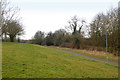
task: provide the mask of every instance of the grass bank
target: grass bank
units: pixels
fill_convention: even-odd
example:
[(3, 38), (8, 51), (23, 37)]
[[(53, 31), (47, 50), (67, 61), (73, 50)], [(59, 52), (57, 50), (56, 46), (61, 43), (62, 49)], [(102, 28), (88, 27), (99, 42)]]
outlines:
[(91, 59), (75, 55), (69, 54), (64, 53), (48, 47), (44, 47), (39, 45), (30, 44), (22, 43), (17, 43), (3, 42), (2, 45), (3, 45), (2, 50), (2, 68), (3, 66), (2, 74), (3, 78), (117, 78), (118, 76), (118, 66), (113, 65), (101, 62)]

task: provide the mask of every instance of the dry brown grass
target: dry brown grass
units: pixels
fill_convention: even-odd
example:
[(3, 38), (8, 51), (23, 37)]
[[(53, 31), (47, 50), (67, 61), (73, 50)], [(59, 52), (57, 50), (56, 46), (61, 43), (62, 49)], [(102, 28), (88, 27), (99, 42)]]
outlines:
[[(106, 58), (106, 52), (102, 51), (91, 50), (79, 49), (75, 49), (67, 48), (59, 47), (51, 46), (59, 49), (70, 51), (73, 52), (80, 54), (83, 54), (93, 56), (102, 58)], [(108, 59), (115, 61), (118, 61), (118, 56), (113, 55), (113, 53), (108, 53)], [(120, 60), (120, 57), (119, 58)]]
[[(101, 56), (106, 57), (107, 53), (106, 55), (106, 52), (102, 51), (92, 51), (88, 50), (90, 51), (86, 50), (82, 50), (83, 52), (91, 55)], [(108, 53), (108, 57), (113, 59), (118, 60), (118, 56), (114, 56), (112, 53)]]

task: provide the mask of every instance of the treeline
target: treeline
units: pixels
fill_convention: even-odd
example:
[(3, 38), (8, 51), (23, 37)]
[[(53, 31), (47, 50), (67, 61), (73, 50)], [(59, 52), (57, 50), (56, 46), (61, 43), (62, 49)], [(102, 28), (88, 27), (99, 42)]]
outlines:
[(54, 32), (55, 33), (49, 32), (45, 37), (45, 33), (41, 31), (37, 31), (35, 34), (33, 40), (32, 38), (33, 42), (31, 42), (37, 44), (41, 45), (45, 45), (49, 46), (54, 45), (55, 46), (59, 46), (63, 43), (66, 42), (70, 42), (70, 34), (68, 34), (64, 29), (60, 29)]
[(106, 33), (107, 35), (108, 50), (110, 53), (114, 53), (114, 55), (119, 55), (118, 52), (118, 45), (119, 47), (118, 42), (118, 36), (120, 36), (118, 33), (119, 30), (118, 29), (119, 26), (118, 21), (118, 9), (110, 9), (106, 14), (100, 13), (98, 14), (90, 25), (90, 40), (92, 44), (90, 45), (101, 47), (106, 47)]
[[(119, 37), (118, 30), (118, 16), (117, 18), (118, 9), (114, 8), (115, 9), (110, 9), (108, 12), (104, 13), (100, 13), (96, 15), (92, 22), (88, 25), (85, 20), (81, 19), (77, 16), (73, 16), (68, 22), (68, 24), (65, 28), (67, 29), (61, 29), (57, 30), (53, 33), (51, 32), (47, 33), (47, 34), (41, 31), (37, 31), (35, 34), (33, 40), (32, 38), (32, 43), (39, 44), (39, 45), (43, 45), (52, 46), (50, 45), (66, 47), (71, 48), (83, 49), (92, 50), (102, 51), (106, 51), (106, 33), (107, 35), (108, 52), (111, 53), (112, 53), (117, 56), (118, 54), (119, 56), (118, 49), (118, 35)], [(87, 28), (89, 31), (86, 38), (85, 36), (86, 32)]]

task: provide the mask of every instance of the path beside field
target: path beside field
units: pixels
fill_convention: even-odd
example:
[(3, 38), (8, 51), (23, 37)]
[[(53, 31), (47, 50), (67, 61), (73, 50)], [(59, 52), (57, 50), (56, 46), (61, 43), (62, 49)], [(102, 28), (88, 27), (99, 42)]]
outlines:
[[(57, 49), (56, 50), (68, 53), (81, 56), (93, 59), (104, 62), (106, 62), (106, 59), (95, 57), (87, 55), (81, 54), (76, 53), (68, 51)], [(109, 64), (118, 65), (118, 62), (108, 60), (108, 62)]]

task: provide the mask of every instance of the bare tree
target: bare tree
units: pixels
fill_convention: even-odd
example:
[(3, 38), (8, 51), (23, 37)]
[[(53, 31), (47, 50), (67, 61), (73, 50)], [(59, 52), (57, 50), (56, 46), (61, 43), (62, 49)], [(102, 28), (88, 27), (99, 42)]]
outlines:
[(2, 13), (1, 11), (2, 17), (2, 27), (1, 25), (0, 29), (2, 29), (2, 39), (4, 34), (5, 38), (5, 42), (7, 37), (7, 31), (6, 33), (7, 29), (7, 25), (8, 21), (15, 20), (15, 21), (21, 19), (18, 17), (19, 15), (18, 11), (19, 13), (19, 8), (18, 7), (10, 6), (10, 2), (7, 0), (1, 0), (1, 4), (2, 10), (1, 9)]
[(82, 27), (84, 26), (85, 20), (82, 19), (81, 21), (76, 15), (72, 17), (71, 20), (68, 21), (69, 25), (67, 26), (66, 27), (67, 30), (71, 30), (73, 35), (77, 33), (79, 33), (80, 35)]
[(6, 34), (9, 35), (11, 43), (12, 42), (14, 42), (14, 38), (18, 35), (22, 35), (24, 32), (23, 26), (17, 21), (13, 20), (12, 21), (8, 21), (6, 27)]
[[(119, 1), (118, 13), (118, 35), (120, 35), (120, 3)], [(118, 50), (120, 56), (120, 36), (118, 36)]]
[(67, 30), (71, 30), (72, 32), (72, 43), (73, 47), (72, 45), (73, 48), (78, 48), (79, 50), (81, 42), (81, 40), (82, 36), (83, 38), (82, 33), (81, 31), (86, 22), (84, 22), (86, 21), (82, 19), (80, 20), (76, 15), (72, 17), (71, 20), (68, 21), (69, 25), (69, 26), (66, 27)]
[(63, 39), (66, 34), (66, 30), (62, 29), (58, 29), (60, 30), (56, 30), (54, 33), (54, 44), (55, 46), (59, 46), (63, 43)]
[(37, 31), (34, 36), (34, 43), (37, 44), (42, 45), (45, 35), (44, 32), (40, 31)]
[(49, 46), (54, 44), (54, 34), (50, 31), (47, 35), (45, 39), (46, 39), (46, 45)]
[(100, 13), (96, 16), (94, 20), (90, 25), (91, 33), (91, 37), (92, 43), (93, 45), (99, 47), (97, 46), (101, 47), (105, 47), (106, 45), (106, 33), (107, 31), (108, 41), (109, 52), (114, 52), (114, 54), (115, 56), (117, 52), (118, 38), (118, 20), (117, 13), (118, 13), (117, 9), (110, 9), (107, 13), (107, 14)]

